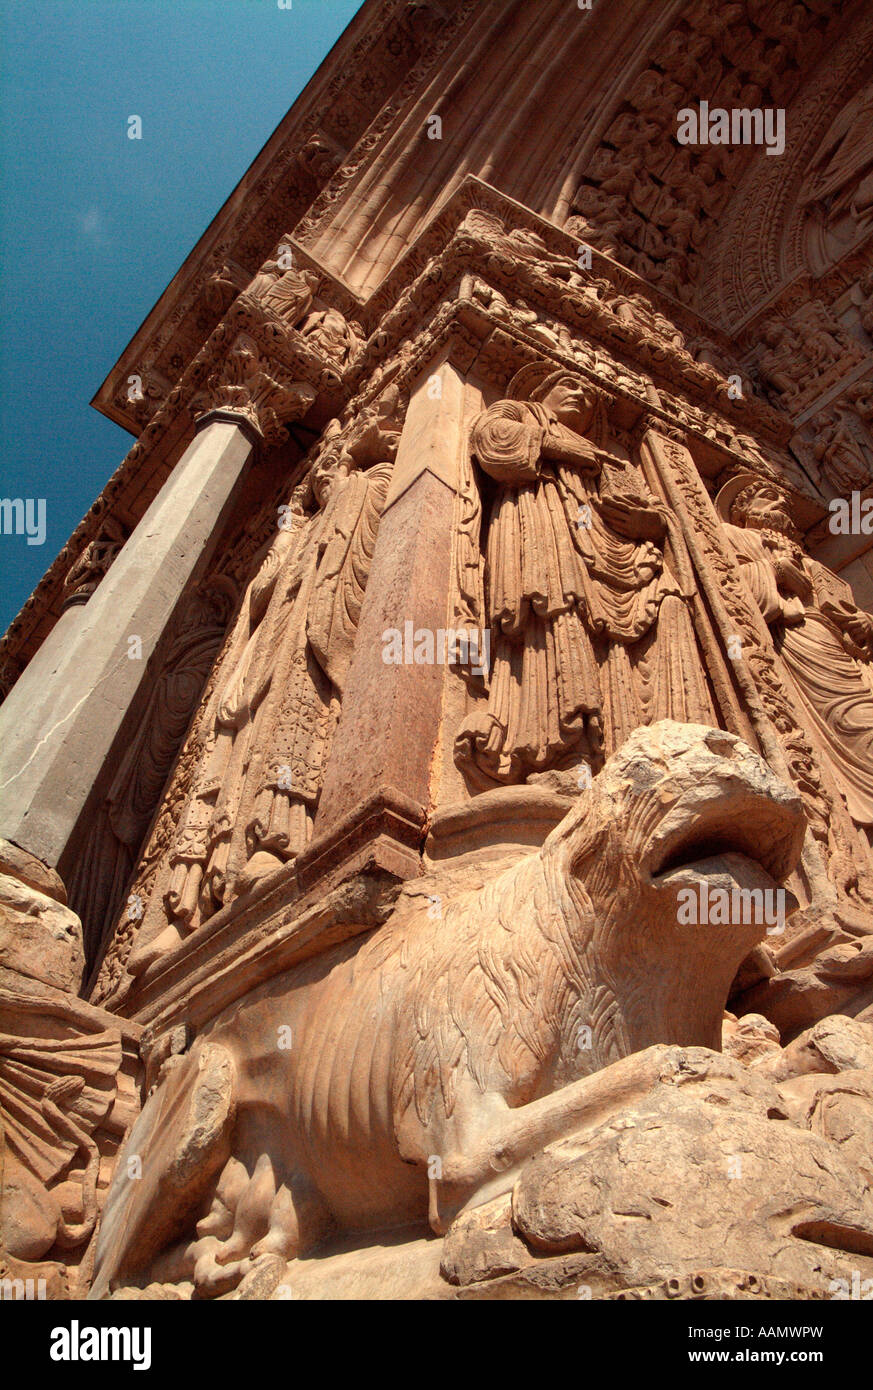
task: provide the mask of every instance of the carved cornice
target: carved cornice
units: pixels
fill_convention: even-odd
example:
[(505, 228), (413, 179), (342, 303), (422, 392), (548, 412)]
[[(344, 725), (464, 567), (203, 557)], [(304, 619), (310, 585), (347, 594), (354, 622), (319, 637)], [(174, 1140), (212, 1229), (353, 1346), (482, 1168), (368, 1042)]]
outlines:
[[(511, 352), (552, 355), (609, 382), (612, 396), (647, 405), (654, 384), (666, 417), (703, 441), (729, 466), (733, 455), (741, 466), (757, 466), (736, 440), (752, 438), (769, 464), (790, 477), (792, 466), (784, 447), (791, 427), (782, 413), (754, 398), (728, 399), (725, 374), (707, 363), (697, 362), (676, 341), (677, 334), (705, 340), (721, 358), (730, 357), (730, 342), (689, 310), (654, 290), (608, 257), (594, 250), (590, 272), (577, 268), (577, 240), (478, 180), (468, 177), (375, 293), (363, 304), (322, 269), (317, 292), (322, 303), (360, 321), (369, 337), (343, 366), (327, 359), (312, 338), (266, 309), (249, 291), (239, 293), (179, 381), (162, 402), (95, 504), (0, 642), (0, 667), (23, 665), (50, 628), (49, 614), (60, 612), (65, 574), (98, 535), (105, 514), (126, 514), (134, 526), (191, 437), (195, 417), (212, 408), (238, 408), (268, 443), (277, 440), (288, 421), (299, 416), (301, 399), (293, 383), (308, 382), (317, 393), (310, 417), (315, 429), (376, 399), (392, 376), (408, 381), (417, 362), (419, 370), (447, 334), (460, 353), (462, 335), (472, 333), (464, 361), (473, 362), (486, 336), (502, 334)], [(277, 243), (292, 248), (296, 267), (321, 269), (289, 236)], [(490, 307), (476, 298), (474, 280), (498, 293)], [(241, 334), (256, 345), (233, 353)], [(241, 398), (249, 370), (248, 405)], [(795, 476), (791, 482), (803, 492), (803, 479)], [(150, 475), (150, 489), (142, 486), (143, 473)], [(589, 293), (600, 282), (599, 297)]]
[[(480, 0), (428, 0), (411, 8), (409, 0), (367, 0), (207, 229), (93, 398), (92, 405), (124, 428), (136, 431), (142, 426), (119, 383), (154, 366), (174, 387), (218, 322), (231, 294), (248, 281), (284, 228), (294, 226), (314, 208), (323, 189), (332, 207), (374, 139), (378, 142), (385, 115), (397, 103), (404, 106), (427, 79), (449, 40), (456, 38)], [(366, 82), (350, 80), (349, 74), (366, 74)]]

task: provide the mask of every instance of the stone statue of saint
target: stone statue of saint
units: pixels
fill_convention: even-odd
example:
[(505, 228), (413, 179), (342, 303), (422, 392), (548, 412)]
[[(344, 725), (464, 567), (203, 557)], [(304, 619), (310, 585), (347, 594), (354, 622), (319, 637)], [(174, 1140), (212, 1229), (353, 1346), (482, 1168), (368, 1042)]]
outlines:
[(744, 579), (773, 634), (774, 642), (810, 721), (810, 729), (829, 762), (852, 819), (870, 832), (873, 820), (873, 618), (855, 605), (849, 584), (803, 552), (791, 518), (789, 502), (779, 487), (748, 472), (733, 477), (721, 490), (715, 504), (734, 549)]
[(491, 636), (491, 664), (488, 700), (463, 721), (455, 741), (455, 760), (474, 784), (519, 783), (534, 773), (586, 763), (594, 768), (638, 726), (663, 718), (715, 723), (686, 601), (691, 581), (680, 582), (664, 558), (670, 523), (654, 497), (647, 495), (634, 466), (607, 452), (604, 410), (597, 390), (573, 374), (532, 363), (510, 384), (510, 398), (494, 404), (473, 423), (470, 446), (480, 472), (494, 484), (484, 557), (484, 608)]
[(816, 201), (827, 205), (829, 219), (833, 220), (842, 213), (848, 213), (859, 225), (873, 216), (873, 81), (869, 81), (841, 111), (830, 126), (809, 164), (809, 172), (798, 197), (801, 204)]
[(308, 842), (330, 740), (337, 720), (378, 526), (393, 466), (386, 462), (361, 473), (339, 446), (323, 454), (293, 498), (284, 523), (246, 593), (227, 656), (227, 675), (213, 698), (208, 755), (195, 792), (184, 813), (171, 861), (174, 873), (165, 900), (170, 917), (188, 931), (209, 918), (237, 890), (298, 854)]
[(364, 471), (354, 471), (351, 457), (342, 453), (332, 467), (315, 469), (312, 485), (321, 511), (297, 563), (284, 600), (286, 612), (278, 617), (281, 630), (271, 687), (255, 738), (257, 749), (254, 813), (247, 826), (248, 877), (265, 872), (300, 853), (309, 841), (329, 747), (339, 714), (377, 533), (394, 465), (387, 461)]
[(278, 531), (244, 596), (225, 656), (226, 675), (214, 692), (204, 718), (211, 727), (206, 746), (207, 754), (179, 826), (171, 859), (172, 875), (165, 901), (170, 919), (189, 931), (201, 921), (201, 893), (206, 865), (209, 860), (215, 893), (223, 895), (223, 885), (219, 880), (219, 842), (227, 851), (233, 827), (230, 787), (238, 794), (246, 752), (251, 738), (251, 719), (268, 685), (271, 660), (272, 623), (265, 622), (280, 578), (290, 568), (300, 547), (308, 519), (303, 506), (311, 485), (308, 479), (297, 488)]

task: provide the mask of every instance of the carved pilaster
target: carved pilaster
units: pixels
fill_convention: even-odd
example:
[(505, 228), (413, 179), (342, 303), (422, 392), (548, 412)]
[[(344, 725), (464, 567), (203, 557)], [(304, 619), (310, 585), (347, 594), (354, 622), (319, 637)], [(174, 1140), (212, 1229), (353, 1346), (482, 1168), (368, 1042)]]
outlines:
[(743, 659), (733, 662), (736, 683), (765, 757), (779, 774), (790, 777), (800, 792), (812, 833), (817, 843), (810, 875), (824, 887), (824, 853), (828, 854), (831, 878), (839, 883), (852, 877), (850, 844), (854, 841), (839, 794), (822, 768), (806, 732), (804, 719), (783, 679), (768, 628), (747, 591), (688, 449), (652, 430), (646, 444), (657, 464), (670, 504), (688, 517), (687, 543), (701, 585), (717, 622), (726, 649), (731, 638), (740, 640)]

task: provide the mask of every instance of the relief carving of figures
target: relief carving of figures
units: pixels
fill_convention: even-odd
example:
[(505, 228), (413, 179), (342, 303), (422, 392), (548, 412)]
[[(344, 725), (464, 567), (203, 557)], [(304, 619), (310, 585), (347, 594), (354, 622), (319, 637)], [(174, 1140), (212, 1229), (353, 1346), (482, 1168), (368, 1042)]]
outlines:
[[(570, 374), (536, 363), (521, 370), (510, 386), (510, 398), (494, 404), (473, 423), (471, 448), (481, 474), (494, 483), (485, 543), (482, 611), (491, 633), (491, 665), (488, 700), (463, 721), (455, 741), (455, 760), (476, 785), (522, 782), (531, 774), (585, 762), (595, 767), (639, 725), (664, 717), (715, 723), (686, 604), (690, 580), (681, 581), (664, 560), (669, 521), (655, 499), (646, 493), (633, 465), (607, 452), (604, 410), (597, 390)], [(468, 573), (464, 585), (468, 608), (475, 589)]]
[(356, 354), (363, 342), (363, 337), (354, 324), (350, 324), (339, 311), (331, 307), (315, 309), (309, 313), (300, 330), (302, 335), (307, 338), (327, 357), (338, 367), (344, 365)]
[(855, 426), (863, 429), (853, 412), (841, 406), (836, 405), (818, 428), (813, 443), (813, 454), (825, 479), (839, 492), (850, 492), (854, 489), (864, 489), (871, 480), (871, 465), (873, 461), (870, 446), (863, 443)]
[(312, 307), (314, 294), (318, 286), (318, 277), (313, 271), (299, 271), (292, 266), (283, 269), (278, 259), (266, 262), (252, 280), (245, 293), (256, 299), (266, 308), (282, 319), (291, 327), (296, 327)]
[(102, 522), (97, 535), (85, 547), (66, 575), (64, 582), (64, 604), (84, 603), (96, 589), (127, 540), (127, 532), (120, 522), (109, 514)]
[(245, 830), (251, 870), (255, 855), (264, 870), (298, 854), (309, 840), (332, 733), (338, 718), (376, 538), (392, 472), (391, 462), (380, 463), (365, 472), (351, 471), (352, 459), (342, 453), (335, 463), (320, 464), (314, 472), (313, 489), (322, 514), (303, 548), (288, 590), (291, 607), (284, 630), (283, 648), (288, 660), (280, 682), (274, 684), (276, 699), (265, 704), (264, 724), (269, 716), (273, 722), (258, 741), (260, 759), (254, 813)]
[(816, 205), (820, 219), (820, 233), (825, 254), (832, 258), (837, 255), (873, 224), (873, 82), (869, 82), (840, 112), (827, 131), (812, 159), (799, 196), (801, 204)]
[(86, 925), (89, 948), (97, 949), (113, 926), (136, 860), (223, 637), (233, 601), (231, 584), (203, 587), (191, 596), (178, 619), (163, 662), (142, 715), (124, 753), (102, 806), (91, 820), (87, 842), (68, 872), (67, 887), (71, 903)]
[(766, 384), (778, 398), (778, 403), (791, 405), (809, 394), (810, 389), (817, 392), (835, 371), (844, 371), (864, 358), (864, 352), (860, 344), (846, 333), (827, 308), (820, 302), (814, 301), (795, 311), (786, 322), (772, 321), (764, 325), (761, 335), (765, 344), (758, 357), (758, 366)]
[(830, 764), (853, 821), (870, 831), (873, 821), (873, 618), (855, 606), (850, 586), (824, 566), (805, 555), (792, 522), (788, 500), (777, 485), (765, 482), (749, 472), (736, 475), (720, 491), (716, 505), (736, 554), (743, 577), (773, 633), (774, 643), (810, 718), (810, 729)]
[(215, 267), (207, 279), (204, 291), (204, 299), (207, 306), (214, 314), (223, 315), (233, 300), (245, 286), (241, 280), (242, 273), (223, 262)]
[(283, 269), (281, 259), (267, 262), (253, 279), (245, 293), (258, 300), (262, 306), (278, 316), (290, 327), (295, 327), (338, 367), (345, 365), (361, 346), (364, 338), (356, 325), (350, 324), (338, 310), (315, 299), (320, 277), (310, 269), (301, 271), (292, 266)]
[(565, 229), (570, 235), (577, 236), (587, 244), (608, 254), (615, 254), (630, 231), (634, 220), (621, 210), (622, 198), (611, 195), (591, 185), (583, 185), (578, 191), (575, 202), (574, 213), (566, 222)]
[(789, 320), (791, 326), (801, 343), (804, 356), (814, 369), (823, 373), (847, 352), (859, 358), (862, 354), (853, 340), (849, 340), (823, 305), (813, 301), (796, 310)]
[(138, 974), (161, 952), (179, 941), (179, 931), (191, 931), (264, 873), (297, 856), (307, 845), (350, 659), (378, 526), (393, 465), (386, 461), (361, 472), (335, 427), (318, 459), (285, 508), (278, 533), (247, 590), (227, 649), (226, 675), (214, 691), (206, 717), (211, 726), (201, 773), (181, 820), (171, 858), (172, 876), (164, 901), (173, 926), (137, 951), (129, 967)]
[[(164, 899), (170, 919), (187, 931), (199, 924), (201, 886), (211, 850), (215, 875), (218, 841), (228, 841), (233, 827), (232, 819), (223, 825), (217, 802), (235, 744), (239, 753), (243, 748), (242, 725), (247, 722), (252, 687), (256, 684), (252, 670), (256, 657), (269, 654), (258, 650), (258, 637), (276, 580), (305, 520), (298, 494), (290, 503), (288, 528), (280, 530), (246, 592), (222, 668), (229, 673), (214, 691), (206, 715), (208, 731), (203, 765), (179, 824), (171, 857), (172, 877)], [(148, 961), (139, 949), (131, 959), (130, 968), (136, 974)], [(160, 952), (173, 942), (159, 938), (154, 945)]]
[(775, 321), (765, 325), (762, 334), (765, 346), (759, 358), (759, 368), (768, 387), (788, 402), (802, 390), (802, 375), (805, 371), (805, 367), (796, 354), (793, 338), (787, 327)]

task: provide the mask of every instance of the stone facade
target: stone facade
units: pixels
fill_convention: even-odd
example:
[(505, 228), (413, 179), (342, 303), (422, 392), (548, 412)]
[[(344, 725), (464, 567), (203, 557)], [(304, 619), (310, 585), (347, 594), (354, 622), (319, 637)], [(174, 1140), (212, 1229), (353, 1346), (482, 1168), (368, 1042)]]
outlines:
[(366, 1297), (827, 1298), (858, 1274), (873, 1287), (873, 480), (873, 18), (863, 0), (573, 7), (564, 0), (368, 0), (110, 373), (93, 403), (137, 436), (131, 450), (3, 640), (0, 779), (0, 1098), (3, 1129), (0, 1277), (45, 1277), (53, 1297)]

